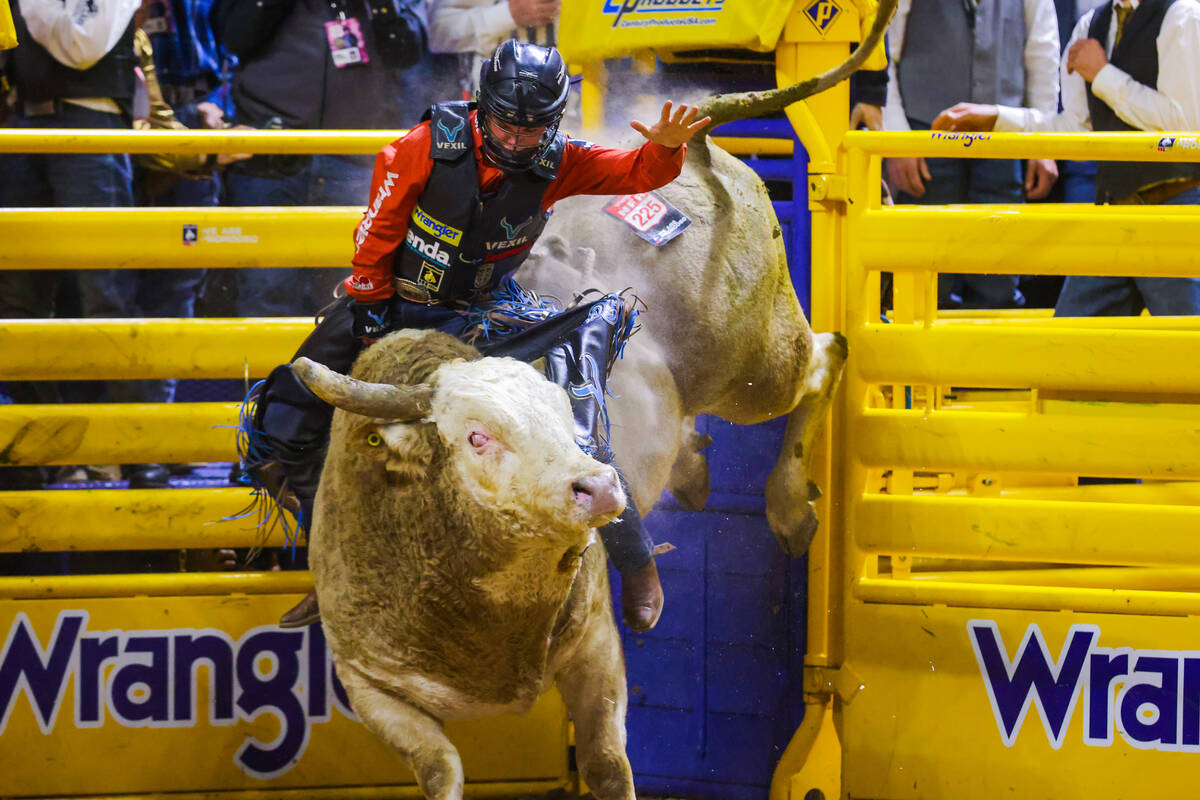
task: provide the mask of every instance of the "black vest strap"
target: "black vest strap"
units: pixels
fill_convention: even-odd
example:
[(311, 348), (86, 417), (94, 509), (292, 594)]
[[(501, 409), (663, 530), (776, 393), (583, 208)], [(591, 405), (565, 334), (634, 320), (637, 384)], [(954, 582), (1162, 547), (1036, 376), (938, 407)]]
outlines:
[(474, 137), (469, 114), (475, 107), (475, 103), (459, 102), (450, 102), (433, 105), (423, 118), (431, 121), (431, 150), (430, 157), (436, 161), (457, 161), (473, 150)]
[[(1112, 52), (1110, 62), (1143, 85), (1156, 89), (1159, 70), (1157, 40), (1166, 13), (1176, 0), (1143, 0), (1126, 21), (1121, 38)], [(1168, 181), (1200, 177), (1200, 164), (1129, 162), (1100, 162), (1097, 170), (1096, 203), (1116, 202), (1141, 189)], [(1088, 83), (1087, 96), (1090, 119), (1094, 131), (1127, 131), (1140, 130), (1121, 119), (1110, 106), (1096, 96)], [(1112, 4), (1106, 3), (1095, 10), (1087, 35), (1105, 44), (1115, 15)]]

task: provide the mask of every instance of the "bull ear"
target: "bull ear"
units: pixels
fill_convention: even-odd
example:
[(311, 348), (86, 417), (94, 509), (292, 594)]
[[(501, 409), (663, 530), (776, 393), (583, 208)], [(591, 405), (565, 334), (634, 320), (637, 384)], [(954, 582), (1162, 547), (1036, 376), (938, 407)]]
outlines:
[(400, 420), (415, 420), (426, 416), (431, 409), (432, 387), (426, 384), (405, 387), (365, 382), (343, 375), (305, 357), (299, 357), (291, 365), (293, 371), (315, 395), (338, 408), (367, 417)]

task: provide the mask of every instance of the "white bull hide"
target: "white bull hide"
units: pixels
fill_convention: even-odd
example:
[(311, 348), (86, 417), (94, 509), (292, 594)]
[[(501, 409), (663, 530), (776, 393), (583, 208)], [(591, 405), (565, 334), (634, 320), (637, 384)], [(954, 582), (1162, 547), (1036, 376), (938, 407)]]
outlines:
[(813, 334), (799, 304), (788, 273), (781, 230), (765, 188), (755, 173), (740, 161), (709, 142), (710, 166), (690, 153), (681, 176), (659, 192), (691, 219), (691, 227), (659, 249), (602, 210), (611, 197), (573, 197), (558, 203), (545, 233), (516, 277), (526, 287), (567, 300), (583, 287), (618, 293), (630, 286), (648, 307), (639, 319), (644, 328), (628, 342), (625, 359), (613, 370), (611, 407), (613, 448), (640, 508), (647, 511), (667, 487), (688, 507), (702, 507), (708, 488), (707, 466), (698, 451), (708, 443), (694, 431), (695, 415), (712, 414), (738, 424), (753, 424), (791, 412), (785, 443), (767, 487), (767, 517), (783, 549), (796, 556), (806, 551), (818, 524), (810, 501), (820, 494), (807, 478), (814, 445), (846, 358), (844, 339), (834, 334)]

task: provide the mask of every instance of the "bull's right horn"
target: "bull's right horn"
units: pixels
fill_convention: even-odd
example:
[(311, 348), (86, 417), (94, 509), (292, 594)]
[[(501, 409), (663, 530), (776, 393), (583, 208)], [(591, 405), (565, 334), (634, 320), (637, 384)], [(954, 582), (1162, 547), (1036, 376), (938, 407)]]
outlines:
[(362, 416), (394, 420), (414, 420), (426, 416), (431, 408), (432, 387), (426, 384), (406, 387), (366, 382), (343, 375), (305, 357), (299, 357), (290, 365), (293, 371), (317, 396), (336, 407)]

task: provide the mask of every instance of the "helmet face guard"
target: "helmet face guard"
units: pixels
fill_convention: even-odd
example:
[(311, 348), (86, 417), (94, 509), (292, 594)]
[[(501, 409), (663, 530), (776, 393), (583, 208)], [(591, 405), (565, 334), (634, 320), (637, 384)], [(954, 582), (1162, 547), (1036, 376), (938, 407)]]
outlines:
[(565, 65), (557, 50), (508, 40), (500, 45), (493, 56), (482, 66), (478, 99), (480, 130), (484, 152), (488, 159), (505, 171), (521, 171), (529, 169), (554, 141), (566, 104), (570, 84)]

